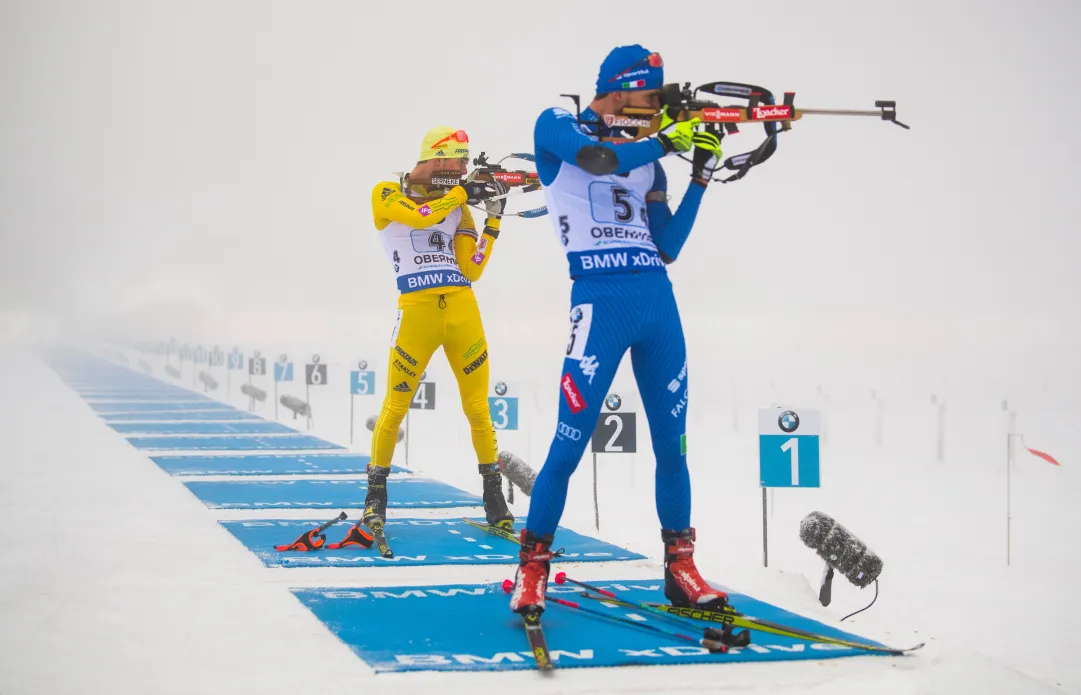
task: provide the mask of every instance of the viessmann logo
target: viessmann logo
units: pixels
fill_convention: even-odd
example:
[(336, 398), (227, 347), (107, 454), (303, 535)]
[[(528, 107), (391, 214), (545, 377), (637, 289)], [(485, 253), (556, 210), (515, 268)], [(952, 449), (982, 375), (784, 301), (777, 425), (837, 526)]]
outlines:
[(526, 177), (523, 172), (494, 172), (492, 175), (493, 178), (505, 184), (516, 185), (524, 183)]
[(721, 108), (707, 107), (702, 110), (704, 120), (711, 122), (738, 122), (742, 119), (743, 115), (742, 109), (736, 108)]

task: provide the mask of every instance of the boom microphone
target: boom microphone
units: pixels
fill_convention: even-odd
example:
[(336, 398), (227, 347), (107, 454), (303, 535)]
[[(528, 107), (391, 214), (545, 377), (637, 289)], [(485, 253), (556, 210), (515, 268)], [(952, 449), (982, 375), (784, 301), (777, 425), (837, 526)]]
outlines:
[(523, 459), (508, 451), (500, 451), (499, 456), (499, 463), (504, 477), (523, 491), (528, 497), (531, 493), (537, 474)]
[(862, 542), (835, 520), (826, 514), (817, 511), (809, 514), (800, 522), (800, 537), (804, 544), (815, 551), (827, 564), (819, 594), (820, 603), (825, 606), (829, 605), (831, 598), (831, 586), (834, 569), (842, 574), (852, 583), (861, 589), (876, 581), (883, 568), (883, 561)]

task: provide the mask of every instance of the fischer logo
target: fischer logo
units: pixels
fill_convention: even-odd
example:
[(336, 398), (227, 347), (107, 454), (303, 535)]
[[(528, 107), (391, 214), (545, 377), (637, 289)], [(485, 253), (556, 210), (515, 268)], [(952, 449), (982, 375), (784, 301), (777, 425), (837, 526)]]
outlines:
[(709, 107), (702, 110), (704, 120), (710, 122), (739, 122), (743, 117), (743, 110), (739, 108), (729, 108)]
[(564, 395), (572, 414), (576, 414), (587, 408), (584, 400), (570, 373), (565, 373), (561, 382), (561, 387)]
[(791, 116), (791, 107), (784, 105), (778, 106), (756, 107), (752, 110), (752, 118), (759, 120), (774, 118), (787, 118)]
[(640, 127), (647, 128), (652, 126), (652, 119), (648, 118), (637, 118), (629, 116), (620, 115), (606, 114), (603, 118), (605, 125), (609, 127)]

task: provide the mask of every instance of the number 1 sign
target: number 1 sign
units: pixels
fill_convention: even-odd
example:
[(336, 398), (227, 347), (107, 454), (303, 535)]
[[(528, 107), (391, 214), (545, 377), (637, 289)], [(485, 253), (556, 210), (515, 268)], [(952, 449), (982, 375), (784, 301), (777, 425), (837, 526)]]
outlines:
[(760, 483), (762, 487), (820, 487), (819, 452), (819, 437), (821, 430), (821, 419), (818, 411), (777, 408), (764, 408), (759, 410)]
[(762, 489), (763, 518), (763, 565), (768, 567), (767, 503), (766, 488), (787, 487), (816, 488), (820, 486), (820, 469), (819, 442), (821, 430), (821, 417), (819, 411), (776, 407), (759, 409), (758, 418), (760, 481)]

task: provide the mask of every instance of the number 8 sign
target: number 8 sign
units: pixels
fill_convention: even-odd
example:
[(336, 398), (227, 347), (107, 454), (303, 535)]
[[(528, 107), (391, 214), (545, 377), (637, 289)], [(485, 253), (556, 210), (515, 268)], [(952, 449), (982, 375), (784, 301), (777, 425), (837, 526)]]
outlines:
[(821, 419), (819, 411), (788, 408), (761, 408), (759, 412), (760, 483), (762, 487), (807, 487), (816, 488), (820, 486), (820, 467), (819, 442), (821, 430)]

